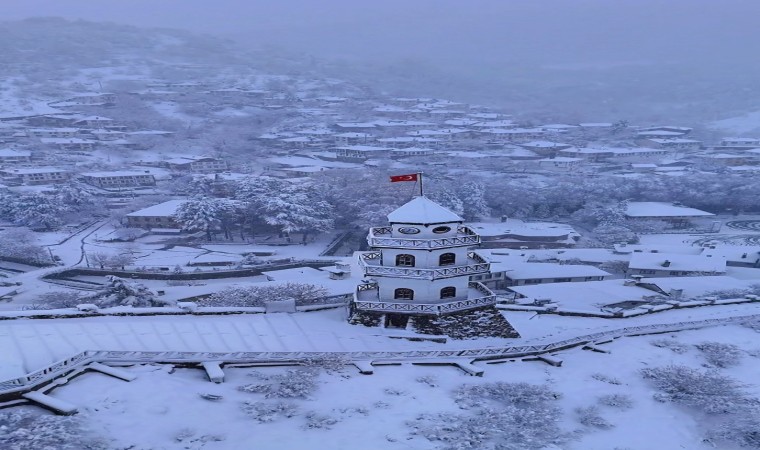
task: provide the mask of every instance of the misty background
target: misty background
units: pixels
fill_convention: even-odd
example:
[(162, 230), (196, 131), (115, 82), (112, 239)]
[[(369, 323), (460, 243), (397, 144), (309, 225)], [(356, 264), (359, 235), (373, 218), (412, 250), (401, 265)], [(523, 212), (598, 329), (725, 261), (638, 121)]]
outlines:
[(760, 110), (760, 59), (755, 56), (760, 39), (760, 27), (756, 26), (760, 3), (755, 0), (594, 0), (470, 1), (436, 0), (364, 2), (344, 0), (270, 2), (265, 0), (183, 0), (108, 2), (81, 0), (29, 0), (22, 2), (3, 0), (3, 18), (8, 21), (47, 16), (150, 27), (177, 28), (234, 40), (240, 48), (299, 62), (296, 70), (312, 70), (327, 76), (341, 77), (389, 94), (442, 97), (500, 108), (524, 119), (572, 122), (630, 120), (645, 123), (681, 121), (697, 124), (738, 116)]

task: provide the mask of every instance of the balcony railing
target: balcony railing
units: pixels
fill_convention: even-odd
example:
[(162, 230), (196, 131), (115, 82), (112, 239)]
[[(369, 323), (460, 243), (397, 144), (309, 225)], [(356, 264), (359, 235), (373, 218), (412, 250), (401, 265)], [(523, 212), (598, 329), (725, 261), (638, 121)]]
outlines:
[(431, 249), (452, 247), (471, 246), (480, 244), (480, 237), (471, 228), (464, 226), (459, 226), (457, 235), (453, 236), (437, 238), (423, 239), (392, 237), (392, 227), (379, 227), (371, 228), (367, 239), (368, 243), (371, 247), (407, 248), (420, 249)]
[(469, 282), (470, 289), (467, 299), (438, 303), (416, 303), (412, 301), (403, 302), (383, 301), (379, 299), (378, 283), (367, 283), (359, 285), (354, 295), (353, 308), (357, 310), (380, 312), (437, 315), (456, 312), (483, 306), (489, 306), (496, 303), (496, 296), (489, 289), (479, 282)]
[(381, 252), (366, 252), (360, 254), (359, 261), (366, 276), (385, 276), (403, 278), (425, 279), (430, 280), (462, 276), (469, 276), (490, 272), (490, 263), (475, 252), (468, 252), (468, 264), (447, 266), (431, 268), (421, 268), (398, 266), (384, 266), (380, 264)]

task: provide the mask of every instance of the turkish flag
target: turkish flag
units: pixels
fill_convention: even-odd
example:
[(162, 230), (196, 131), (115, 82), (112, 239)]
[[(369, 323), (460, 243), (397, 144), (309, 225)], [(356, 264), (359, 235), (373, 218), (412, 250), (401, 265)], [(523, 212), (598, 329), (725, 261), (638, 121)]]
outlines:
[(390, 176), (390, 181), (393, 182), (415, 181), (418, 181), (418, 174), (409, 174), (405, 175), (402, 175)]

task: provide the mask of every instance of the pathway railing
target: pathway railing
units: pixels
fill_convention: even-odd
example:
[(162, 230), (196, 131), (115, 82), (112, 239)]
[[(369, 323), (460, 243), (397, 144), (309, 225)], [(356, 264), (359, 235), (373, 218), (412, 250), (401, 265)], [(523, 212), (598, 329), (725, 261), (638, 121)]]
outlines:
[(760, 314), (661, 324), (635, 326), (583, 335), (549, 343), (529, 345), (464, 349), (436, 350), (328, 352), (203, 352), (169, 351), (84, 351), (24, 376), (0, 382), (0, 401), (16, 397), (83, 368), (89, 363), (165, 363), (198, 364), (209, 361), (215, 361), (225, 363), (249, 363), (296, 362), (322, 358), (338, 358), (357, 361), (384, 361), (409, 362), (442, 359), (450, 360), (459, 358), (468, 361), (478, 361), (539, 355), (600, 341), (610, 340), (621, 337), (663, 333), (745, 322), (752, 320), (760, 320)]

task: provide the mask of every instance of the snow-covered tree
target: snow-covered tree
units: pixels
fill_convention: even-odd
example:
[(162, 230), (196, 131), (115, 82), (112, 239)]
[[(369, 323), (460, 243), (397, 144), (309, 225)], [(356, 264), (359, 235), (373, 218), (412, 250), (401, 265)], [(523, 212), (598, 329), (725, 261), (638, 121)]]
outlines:
[(459, 190), (458, 195), (463, 204), (463, 218), (468, 221), (474, 221), (484, 217), (490, 216), (490, 210), (485, 199), (486, 189), (483, 183), (476, 181), (468, 181), (463, 184)]
[(96, 303), (100, 307), (127, 306), (142, 307), (165, 306), (170, 306), (176, 304), (176, 302), (159, 298), (143, 284), (133, 281), (110, 275), (106, 277), (107, 282), (104, 287), (92, 295), (87, 297), (86, 300)]
[(183, 230), (190, 231), (202, 231), (206, 233), (207, 239), (211, 240), (213, 233), (217, 231), (224, 231), (225, 237), (229, 237), (229, 231), (234, 213), (234, 207), (230, 201), (225, 199), (218, 199), (206, 197), (198, 197), (183, 203), (177, 208), (174, 217), (178, 224), (180, 224)]
[(281, 301), (293, 299), (297, 305), (306, 305), (320, 302), (328, 295), (328, 291), (322, 286), (306, 283), (291, 283), (276, 285), (263, 285), (239, 287), (235, 286), (229, 287), (215, 293), (203, 300), (203, 304), (211, 306), (246, 307), (262, 307), (269, 301)]
[(62, 215), (67, 212), (66, 208), (54, 197), (39, 193), (33, 193), (31, 194), (19, 196), (11, 206), (10, 216), (15, 223), (35, 229), (40, 228), (46, 230), (52, 230), (58, 228), (62, 223)]
[(0, 411), (0, 448), (7, 450), (45, 450), (49, 449), (64, 450), (104, 450), (111, 448), (106, 441), (96, 438), (91, 430), (87, 430), (83, 425), (82, 419), (76, 416), (61, 416), (25, 409), (12, 408)]
[(27, 228), (11, 228), (9, 229), (0, 231), (0, 258), (8, 258), (18, 260), (24, 262), (29, 262), (39, 264), (47, 264), (51, 263), (49, 252), (44, 248), (38, 244), (36, 235)]

